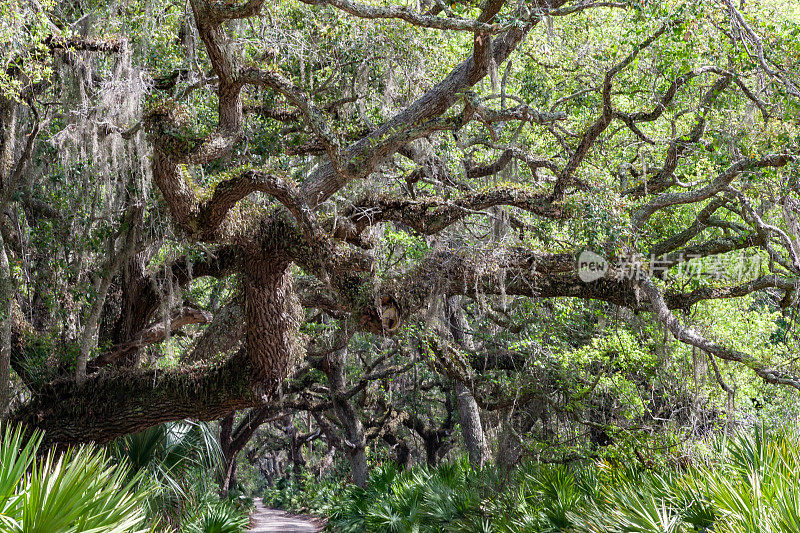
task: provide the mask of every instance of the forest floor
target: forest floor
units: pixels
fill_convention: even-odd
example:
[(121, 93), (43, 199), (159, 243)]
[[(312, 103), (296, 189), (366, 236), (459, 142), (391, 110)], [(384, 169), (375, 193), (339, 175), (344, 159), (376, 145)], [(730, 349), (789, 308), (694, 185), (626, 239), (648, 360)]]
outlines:
[(251, 533), (316, 533), (322, 530), (321, 523), (317, 520), (311, 517), (301, 517), (290, 514), (280, 510), (269, 509), (264, 506), (260, 498), (255, 498), (256, 511), (252, 518), (255, 525), (248, 531)]

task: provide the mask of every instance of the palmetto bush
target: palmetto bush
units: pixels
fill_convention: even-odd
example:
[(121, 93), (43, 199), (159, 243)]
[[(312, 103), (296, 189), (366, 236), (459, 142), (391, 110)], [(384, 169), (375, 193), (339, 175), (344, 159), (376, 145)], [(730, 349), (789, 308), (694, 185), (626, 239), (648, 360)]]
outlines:
[(226, 502), (217, 502), (202, 507), (193, 518), (183, 529), (186, 533), (238, 533), (242, 531), (247, 527), (249, 522), (248, 516), (232, 505)]
[(101, 451), (87, 447), (60, 453), (52, 451), (37, 459), (42, 437), (36, 432), (25, 442), (22, 430), (6, 427), (0, 441), (0, 531), (12, 533), (127, 533), (145, 531), (145, 516), (141, 506), (147, 491), (135, 488), (139, 481), (137, 475), (130, 478), (126, 467), (117, 465)]
[(136, 475), (140, 486), (149, 486), (148, 497), (143, 503), (146, 514), (152, 521), (177, 527), (183, 519), (213, 499), (217, 489), (215, 482), (220, 463), (221, 452), (213, 430), (207, 423), (174, 422), (153, 427), (138, 433), (123, 436), (110, 444), (109, 451), (118, 462), (129, 464), (131, 475)]
[(800, 433), (794, 428), (771, 433), (758, 429), (751, 433), (741, 433), (728, 440), (717, 440), (711, 453), (698, 465), (684, 471), (660, 472), (604, 468), (605, 480), (597, 498), (591, 499), (589, 504), (570, 513), (571, 524), (565, 531), (606, 532), (678, 533), (712, 531), (716, 533), (787, 533), (800, 531)]
[(292, 478), (280, 478), (273, 485), (265, 487), (262, 492), (262, 502), (268, 507), (274, 507), (297, 513), (326, 514), (329, 510), (331, 502), (335, 500), (340, 491), (344, 478), (335, 476), (318, 479), (308, 470), (303, 470), (298, 479)]
[(347, 488), (332, 507), (330, 524), (335, 532), (361, 532), (542, 533), (554, 532), (583, 533), (800, 533), (800, 431), (793, 428), (774, 432), (759, 429), (714, 442), (710, 450), (691, 467), (654, 470), (639, 467), (600, 462), (595, 464), (547, 466), (532, 464), (522, 466), (508, 479), (490, 468), (474, 471), (464, 462), (437, 468), (417, 467), (402, 473), (392, 466), (374, 470), (367, 489)]
[(445, 464), (435, 469), (421, 466), (402, 472), (392, 465), (378, 467), (372, 472), (368, 488), (349, 487), (342, 497), (333, 505), (331, 513), (331, 526), (335, 531), (348, 532), (378, 531), (392, 533), (415, 531), (424, 532), (461, 531), (464, 526), (470, 528), (480, 512), (481, 496), (475, 474), (464, 461), (453, 464)]
[(184, 421), (164, 424), (150, 428), (142, 432), (121, 437), (110, 445), (111, 453), (119, 462), (129, 464), (131, 474), (138, 476), (139, 484), (149, 486), (148, 496), (142, 503), (149, 520), (165, 531), (179, 530), (191, 533), (239, 533), (248, 525), (249, 509), (245, 506), (229, 501), (220, 501), (217, 482), (222, 457), (215, 432), (209, 424)]

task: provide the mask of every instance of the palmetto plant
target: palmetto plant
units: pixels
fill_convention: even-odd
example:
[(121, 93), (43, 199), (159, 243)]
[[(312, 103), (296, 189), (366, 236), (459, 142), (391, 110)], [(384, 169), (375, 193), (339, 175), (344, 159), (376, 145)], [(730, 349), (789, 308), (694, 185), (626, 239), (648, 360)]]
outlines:
[(481, 499), (472, 481), (473, 474), (465, 461), (453, 464), (446, 464), (434, 469), (421, 466), (400, 473), (394, 466), (379, 467), (373, 472), (367, 489), (351, 488), (332, 509), (332, 525), (335, 530), (345, 532), (410, 532), (472, 531), (473, 524), (477, 531), (491, 531), (490, 524), (479, 516)]
[(198, 468), (213, 474), (219, 467), (221, 459), (219, 444), (211, 427), (207, 424), (184, 421), (159, 425), (141, 432), (127, 435), (116, 440), (110, 445), (110, 450), (116, 458), (129, 464), (133, 472), (145, 472), (149, 478), (154, 479), (176, 491), (181, 491), (181, 479), (184, 474), (194, 468)]
[(138, 475), (141, 484), (150, 486), (149, 495), (144, 504), (146, 514), (153, 519), (179, 526), (184, 519), (194, 515), (200, 509), (217, 503), (215, 481), (221, 460), (220, 448), (213, 430), (207, 423), (177, 422), (156, 426), (135, 434), (127, 435), (116, 440), (109, 447), (111, 454), (120, 462), (129, 464), (131, 475)]
[(793, 428), (772, 432), (758, 429), (715, 441), (710, 452), (689, 468), (653, 470), (608, 463), (551, 466), (529, 465), (521, 467), (510, 481), (503, 483), (490, 468), (477, 472), (462, 463), (436, 468), (416, 467), (404, 473), (387, 466), (375, 471), (368, 489), (351, 489), (335, 504), (331, 523), (335, 531), (443, 531), (453, 533), (546, 533), (799, 533), (800, 526), (800, 431)]
[(800, 531), (800, 477), (800, 433), (796, 428), (770, 434), (760, 429), (753, 433), (737, 435), (717, 451), (726, 456), (720, 468), (706, 467), (698, 473), (706, 482), (708, 495), (721, 517), (714, 530), (729, 533), (787, 533)]
[(717, 441), (712, 452), (703, 463), (687, 470), (661, 473), (631, 469), (618, 469), (607, 473), (599, 496), (588, 501), (586, 506), (571, 513), (572, 531), (580, 532), (641, 533), (674, 533), (711, 531), (722, 533), (787, 533), (800, 531), (800, 480), (797, 475), (800, 468), (800, 435), (795, 428), (769, 433), (757, 428), (753, 433), (740, 433), (729, 439)]
[(205, 506), (197, 515), (182, 531), (186, 531), (186, 533), (240, 533), (248, 524), (248, 517), (232, 506), (221, 502)]
[(42, 436), (35, 432), (26, 442), (22, 429), (6, 427), (0, 443), (0, 530), (11, 533), (131, 533), (143, 531), (145, 518), (141, 505), (146, 496), (145, 490), (137, 490), (138, 476), (130, 477), (126, 467), (114, 464), (103, 452), (89, 447), (60, 453), (51, 450), (42, 458), (37, 458)]

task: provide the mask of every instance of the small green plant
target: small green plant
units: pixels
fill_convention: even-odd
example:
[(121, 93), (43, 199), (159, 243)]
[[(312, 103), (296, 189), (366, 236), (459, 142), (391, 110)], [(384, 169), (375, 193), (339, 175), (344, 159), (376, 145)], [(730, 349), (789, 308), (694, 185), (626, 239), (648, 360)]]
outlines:
[(342, 489), (343, 479), (337, 476), (323, 479), (317, 479), (309, 472), (303, 471), (297, 480), (293, 478), (280, 478), (271, 486), (265, 488), (262, 493), (262, 500), (266, 506), (278, 508), (297, 513), (327, 514), (330, 506)]
[(195, 518), (187, 524), (183, 530), (187, 533), (241, 533), (247, 526), (249, 521), (246, 513), (227, 502), (218, 502), (218, 503), (207, 506), (199, 512)]

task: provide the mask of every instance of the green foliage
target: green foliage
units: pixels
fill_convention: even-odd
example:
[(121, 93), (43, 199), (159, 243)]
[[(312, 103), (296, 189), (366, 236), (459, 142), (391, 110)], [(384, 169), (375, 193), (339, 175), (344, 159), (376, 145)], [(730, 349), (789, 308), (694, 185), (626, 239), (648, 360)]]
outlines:
[(14, 429), (6, 426), (0, 444), (0, 529), (10, 533), (131, 533), (144, 531), (145, 516), (141, 506), (147, 494), (146, 487), (140, 486), (141, 474), (132, 474), (125, 465), (115, 465), (106, 454), (89, 446), (61, 453), (50, 449), (42, 458), (37, 458), (41, 443), (41, 434), (35, 432), (26, 440), (21, 426)]
[(34, 84), (46, 79), (51, 75), (51, 60), (44, 41), (52, 31), (48, 13), (55, 4), (50, 0), (32, 3), (19, 0), (0, 0), (0, 97), (16, 100), (20, 98), (22, 92)]
[(331, 502), (335, 500), (337, 493), (341, 490), (342, 478), (325, 478), (317, 480), (309, 472), (303, 471), (299, 480), (292, 478), (281, 478), (273, 485), (265, 488), (262, 494), (262, 500), (266, 506), (278, 508), (298, 513), (325, 513), (329, 510)]
[(253, 502), (238, 503), (218, 498), (216, 482), (220, 467), (221, 454), (216, 436), (212, 427), (204, 423), (191, 423), (186, 421), (159, 425), (139, 433), (127, 435), (110, 444), (110, 451), (117, 460), (130, 465), (131, 471), (140, 484), (149, 488), (149, 495), (142, 505), (152, 523), (171, 528), (179, 527), (187, 531), (218, 532), (241, 531), (246, 524)]
[(379, 466), (371, 473), (368, 489), (349, 487), (334, 504), (330, 512), (331, 522), (335, 530), (345, 532), (372, 531), (402, 532), (411, 531), (441, 531), (445, 530), (460, 531), (473, 520), (481, 502), (477, 472), (472, 471), (466, 461), (452, 464), (444, 464), (435, 469), (421, 466), (402, 472), (393, 465)]
[(243, 513), (233, 505), (227, 502), (219, 502), (214, 504), (210, 504), (201, 508), (195, 517), (181, 531), (188, 533), (240, 533), (248, 524), (248, 515)]
[(714, 440), (708, 451), (698, 454), (689, 466), (648, 469), (631, 462), (607, 462), (553, 466), (534, 464), (523, 465), (510, 475), (502, 475), (491, 467), (478, 471), (471, 470), (467, 463), (444, 464), (435, 469), (421, 466), (401, 473), (392, 466), (375, 468), (367, 489), (347, 487), (329, 511), (333, 530), (341, 532), (428, 531), (454, 532), (683, 533), (711, 531), (725, 533), (795, 533), (800, 525), (800, 481), (795, 473), (800, 469), (800, 430), (793, 428), (771, 432), (761, 429)]
[(73, 342), (65, 342), (50, 334), (35, 335), (28, 334), (24, 346), (23, 359), (22, 363), (33, 385), (42, 385), (51, 381), (66, 371), (74, 371), (75, 361), (80, 350), (79, 346)]

